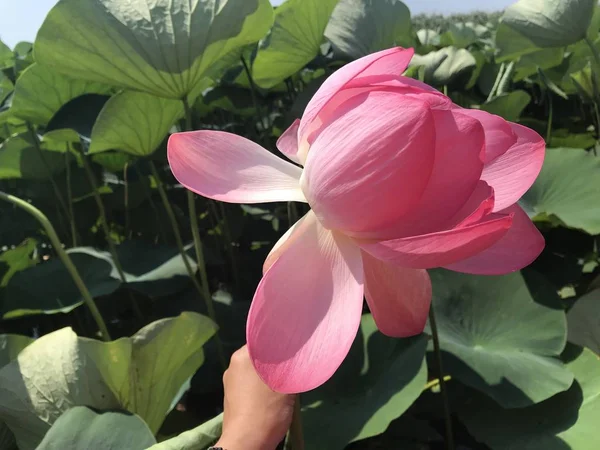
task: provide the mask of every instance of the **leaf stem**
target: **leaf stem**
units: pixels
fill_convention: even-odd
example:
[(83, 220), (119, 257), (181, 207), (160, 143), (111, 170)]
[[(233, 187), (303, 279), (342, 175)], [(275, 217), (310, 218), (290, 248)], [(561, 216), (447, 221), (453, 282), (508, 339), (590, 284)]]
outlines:
[[(157, 186), (158, 191), (170, 222), (177, 246), (180, 253), (189, 276), (199, 294), (205, 301), (209, 316), (217, 325), (216, 315), (212, 299), (208, 290), (207, 277), (205, 282), (203, 277), (204, 288), (200, 285), (188, 259), (188, 256), (183, 246), (183, 242), (176, 218), (157, 169), (153, 161), (149, 159), (149, 165)], [(222, 342), (217, 330), (215, 338), (218, 356), (224, 372), (227, 367), (227, 362)], [(199, 259), (197, 263), (199, 269), (204, 264), (204, 260)], [(202, 248), (200, 247), (200, 256), (202, 256)], [(187, 197), (189, 202), (190, 196)]]
[(444, 410), (445, 425), (446, 443), (446, 448), (449, 450), (454, 450), (455, 447), (454, 442), (454, 438), (452, 426), (452, 420), (445, 380), (438, 331), (435, 317), (433, 304), (431, 304), (429, 312), (429, 321), (433, 339), (434, 349), (439, 375), (438, 377)]
[(111, 338), (105, 323), (91, 295), (71, 259), (63, 248), (59, 238), (53, 226), (46, 216), (38, 209), (20, 198), (0, 191), (0, 199), (8, 202), (24, 210), (36, 219), (42, 225), (56, 252), (72, 278), (97, 325), (100, 331), (102, 339), (110, 342)]

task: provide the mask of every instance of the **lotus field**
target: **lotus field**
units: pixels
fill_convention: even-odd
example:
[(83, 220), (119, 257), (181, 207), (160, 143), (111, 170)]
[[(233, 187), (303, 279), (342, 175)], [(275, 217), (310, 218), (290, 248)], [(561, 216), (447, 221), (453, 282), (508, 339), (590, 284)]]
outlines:
[(413, 16), (400, 0), (287, 0), (276, 8), (267, 0), (60, 0), (47, 15), (33, 43), (21, 42), (12, 49), (0, 42), (0, 450), (205, 450), (219, 439), (223, 421), (223, 375), (232, 353), (246, 343), (255, 371), (272, 390), (299, 395), (293, 430), (279, 448), (294, 450), (454, 449), (489, 450), (593, 450), (600, 447), (600, 120), (600, 8), (595, 0), (519, 0), (501, 13), (451, 17)]

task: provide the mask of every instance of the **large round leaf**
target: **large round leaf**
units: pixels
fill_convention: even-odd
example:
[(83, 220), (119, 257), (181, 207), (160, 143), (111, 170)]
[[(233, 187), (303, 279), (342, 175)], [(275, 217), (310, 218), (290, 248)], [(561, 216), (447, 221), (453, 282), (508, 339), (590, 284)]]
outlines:
[(425, 335), (404, 339), (390, 338), (379, 333), (372, 317), (370, 314), (362, 316), (361, 329), (348, 356), (336, 374), (322, 387), (304, 395), (303, 400), (306, 404), (303, 410), (302, 417), (307, 448), (318, 450), (342, 450), (351, 442), (380, 434), (415, 401), (422, 392), (427, 379), (427, 369), (424, 357), (427, 343)]
[(261, 87), (270, 88), (278, 84), (286, 78), (296, 73), (319, 54), (325, 29), (338, 0), (288, 0), (276, 9), (274, 24), (269, 36), (261, 43), (253, 63), (252, 71), (254, 82)]
[[(0, 316), (4, 318), (13, 318), (29, 314), (50, 314), (70, 311), (83, 303), (83, 299), (71, 276), (59, 258), (55, 257), (48, 261), (17, 273), (11, 278), (4, 290), (0, 307)], [(69, 250), (70, 256), (85, 284), (93, 297), (107, 295), (117, 290), (121, 284), (119, 280), (111, 277), (113, 266), (108, 261), (75, 248)]]
[(6, 179), (17, 178), (41, 180), (47, 179), (51, 175), (62, 172), (65, 168), (65, 156), (55, 148), (52, 148), (44, 143), (40, 143), (41, 152), (38, 150), (31, 134), (27, 132), (13, 136), (6, 140), (0, 144), (0, 179)]
[(147, 156), (154, 152), (167, 135), (173, 125), (183, 114), (183, 103), (179, 100), (163, 98), (141, 92), (129, 91), (123, 91), (109, 99), (98, 116), (92, 130), (91, 143), (89, 150), (90, 154), (113, 150), (123, 151), (135, 156)]
[[(575, 348), (572, 346), (566, 356), (567, 366), (575, 376), (575, 381), (570, 389), (534, 406), (513, 410), (505, 410), (485, 397), (476, 396), (461, 409), (460, 416), (476, 439), (487, 444), (493, 450), (591, 450), (597, 447), (598, 425), (600, 418), (600, 358), (588, 349)], [(577, 356), (572, 353), (582, 352)]]
[(156, 443), (154, 436), (148, 427), (140, 417), (129, 413), (114, 411), (97, 412), (85, 406), (77, 406), (70, 409), (61, 416), (57, 420), (47, 433), (36, 450), (80, 450), (84, 449), (129, 450), (144, 450)]
[(600, 176), (600, 159), (592, 154), (580, 149), (557, 148), (547, 150), (542, 170), (536, 181), (520, 202), (531, 217), (546, 220), (550, 215), (554, 215), (569, 227), (581, 229), (591, 234), (600, 234)]
[(595, 289), (579, 298), (567, 314), (568, 330), (568, 338), (570, 342), (587, 347), (600, 356), (600, 289)]
[(108, 101), (111, 97), (107, 95), (95, 94), (85, 94), (74, 98), (66, 103), (52, 116), (45, 129), (44, 138), (51, 137), (55, 139), (60, 140), (79, 143), (81, 138), (90, 139), (93, 127), (100, 113)]
[(411, 23), (410, 12), (406, 5), (399, 0), (340, 0), (333, 12), (324, 34), (330, 41), (337, 56), (355, 59), (377, 51), (396, 46), (409, 47), (414, 46)]
[(38, 64), (34, 64), (25, 70), (17, 80), (10, 110), (11, 114), (30, 122), (38, 124), (46, 124), (61, 107), (70, 100), (81, 95), (93, 93), (98, 94), (106, 94), (110, 92), (110, 87), (100, 83), (73, 79)]
[(539, 47), (558, 47), (572, 44), (585, 37), (593, 15), (596, 0), (519, 0), (505, 10), (502, 22), (530, 40)]
[(476, 61), (472, 54), (467, 50), (453, 47), (448, 47), (435, 51), (431, 52), (426, 55), (415, 55), (411, 61), (410, 66), (424, 66), (424, 81), (429, 84), (437, 86), (441, 86), (449, 84), (467, 72), (472, 71), (476, 65)]
[(37, 62), (74, 77), (143, 91), (158, 96), (180, 99), (192, 92), (204, 77), (211, 76), (224, 63), (229, 62), (226, 56), (246, 45), (257, 41), (265, 35), (272, 23), (272, 7), (268, 0), (200, 0), (193, 2), (185, 0), (134, 0), (126, 2), (107, 0), (60, 0), (47, 16), (36, 38), (34, 51)]
[(443, 270), (431, 271), (434, 296), (433, 306), (436, 316), (441, 348), (444, 352), (445, 368), (450, 375), (475, 388), (488, 394), (505, 407), (521, 407), (539, 402), (569, 388), (573, 380), (573, 376), (556, 357), (563, 349), (566, 339), (566, 319), (563, 311), (552, 309), (535, 302), (533, 297), (540, 291), (545, 295), (555, 295), (551, 288), (544, 289), (543, 285), (528, 287), (520, 273), (497, 277), (465, 275)]
[(124, 338), (108, 343), (79, 337), (68, 327), (41, 337), (24, 349), (17, 358), (0, 370), (0, 417), (13, 431), (21, 450), (34, 449), (52, 424), (71, 407), (85, 405), (98, 409), (125, 409), (140, 416), (145, 421), (152, 432), (156, 433), (179, 390), (204, 361), (203, 346), (216, 330), (216, 325), (208, 318), (199, 314), (186, 312), (175, 318), (165, 318), (147, 325), (130, 338)]

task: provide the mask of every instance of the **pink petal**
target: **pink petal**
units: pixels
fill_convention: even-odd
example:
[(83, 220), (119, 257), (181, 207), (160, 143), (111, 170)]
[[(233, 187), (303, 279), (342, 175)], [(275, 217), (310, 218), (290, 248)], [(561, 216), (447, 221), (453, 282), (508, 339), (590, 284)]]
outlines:
[(364, 233), (377, 237), (377, 231), (390, 227), (417, 204), (428, 182), (434, 159), (436, 130), (431, 112), (423, 102), (401, 96), (393, 92), (373, 91), (357, 95), (337, 109), (337, 116), (321, 131), (311, 147), (301, 181), (302, 188), (314, 212), (326, 228), (337, 229), (354, 236)]
[(503, 154), (485, 165), (481, 178), (494, 188), (495, 196), (495, 212), (503, 210), (514, 204), (532, 185), (540, 171), (543, 163), (545, 151), (545, 142), (539, 134), (528, 128), (518, 124), (510, 123), (512, 130), (517, 137), (517, 142)]
[[(433, 110), (432, 114), (435, 121), (435, 133), (436, 139), (433, 171), (426, 188), (415, 209), (399, 220), (388, 230), (379, 235), (387, 239), (431, 233), (451, 228), (450, 220), (471, 196), (479, 181), (483, 169), (484, 135), (483, 129), (479, 121), (463, 114), (458, 110)], [(371, 238), (378, 236), (364, 236)]]
[(517, 137), (512, 128), (510, 123), (501, 117), (496, 115), (491, 114), (485, 111), (473, 109), (461, 109), (459, 111), (463, 114), (467, 115), (480, 121), (484, 129), (486, 146), (484, 163), (488, 163), (504, 153), (517, 142)]
[(296, 119), (288, 129), (281, 135), (277, 141), (276, 145), (279, 150), (291, 160), (297, 163), (300, 162), (297, 156), (298, 148), (298, 130), (300, 123), (300, 119)]
[[(405, 49), (396, 47), (371, 54), (345, 65), (330, 76), (321, 86), (308, 104), (302, 117), (299, 132), (300, 141), (306, 143), (308, 136), (307, 131), (313, 121), (318, 115), (321, 110), (337, 92), (344, 88), (347, 83), (375, 75), (382, 77), (389, 76), (398, 76), (404, 72), (414, 53), (414, 49)], [(306, 153), (308, 150), (304, 144), (300, 151)]]
[(365, 295), (371, 312), (379, 330), (386, 335), (393, 337), (406, 337), (420, 334), (423, 330), (426, 323), (432, 294), (430, 278), (426, 270), (405, 268), (379, 261), (363, 251), (362, 254), (365, 277)]
[(486, 275), (500, 275), (520, 270), (533, 262), (543, 250), (545, 243), (543, 237), (520, 206), (515, 204), (501, 212), (508, 214), (514, 214), (513, 224), (503, 238), (487, 249), (480, 253), (467, 259), (446, 266), (447, 269), (466, 273)]
[(360, 251), (351, 240), (340, 234), (330, 232), (320, 225), (313, 214), (309, 213), (295, 231), (299, 237), (292, 242), (265, 274), (258, 287), (250, 310), (247, 327), (247, 338), (250, 355), (258, 374), (273, 390), (286, 393), (295, 393), (310, 390), (324, 383), (337, 369), (347, 354), (356, 335), (360, 323), (363, 298), (363, 271)]
[(477, 223), (484, 219), (489, 214), (492, 212), (494, 205), (494, 193), (492, 188), (485, 182), (480, 180), (472, 195), (450, 221), (450, 228), (463, 227)]
[(512, 223), (512, 215), (491, 214), (479, 223), (460, 228), (429, 234), (384, 241), (354, 240), (360, 247), (378, 259), (405, 267), (423, 269), (446, 266), (470, 257), (490, 247), (506, 234)]
[(418, 80), (407, 77), (401, 76), (397, 78), (385, 79), (375, 76), (367, 78), (361, 78), (356, 82), (352, 82), (347, 85), (346, 89), (354, 87), (354, 84), (360, 84), (364, 86), (365, 83), (369, 83), (370, 88), (392, 87), (399, 93), (409, 96), (418, 98), (419, 100), (427, 102), (432, 109), (450, 109), (455, 107), (450, 98), (444, 95), (439, 91), (428, 85)]
[(272, 154), (257, 144), (243, 137), (221, 131), (195, 131), (172, 134), (168, 142), (168, 158), (171, 169), (176, 179), (188, 189), (202, 196), (230, 203), (256, 203), (282, 201), (306, 201), (298, 183), (302, 170), (295, 166)]
[(263, 274), (266, 273), (273, 264), (281, 255), (297, 238), (302, 236), (300, 232), (295, 232), (309, 215), (313, 215), (312, 211), (309, 211), (306, 215), (301, 218), (287, 230), (275, 244), (268, 255), (263, 264)]

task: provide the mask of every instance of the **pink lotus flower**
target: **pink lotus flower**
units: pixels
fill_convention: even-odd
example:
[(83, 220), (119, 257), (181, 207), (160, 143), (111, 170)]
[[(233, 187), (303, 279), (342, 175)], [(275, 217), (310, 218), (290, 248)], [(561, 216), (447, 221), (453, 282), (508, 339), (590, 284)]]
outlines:
[(312, 209), (277, 242), (264, 264), (264, 274), (254, 297), (247, 324), (248, 348), (258, 373), (273, 390), (291, 393), (313, 389), (331, 377), (346, 356), (359, 327), (364, 294), (379, 329), (389, 336), (403, 337), (422, 333), (431, 301), (431, 283), (425, 269), (439, 267), (472, 274), (501, 274), (519, 270), (533, 261), (544, 247), (543, 238), (516, 202), (533, 183), (544, 161), (545, 141), (532, 130), (483, 111), (459, 108), (448, 98), (421, 82), (399, 76), (406, 68), (414, 52), (410, 49), (395, 48), (372, 54), (344, 66), (328, 78), (308, 104), (301, 120), (297, 120), (277, 141), (278, 149), (305, 169), (289, 163), (243, 137), (216, 131), (199, 131), (171, 135), (167, 153), (172, 171), (181, 184), (202, 196), (231, 203), (255, 203), (285, 201), (307, 202)]

